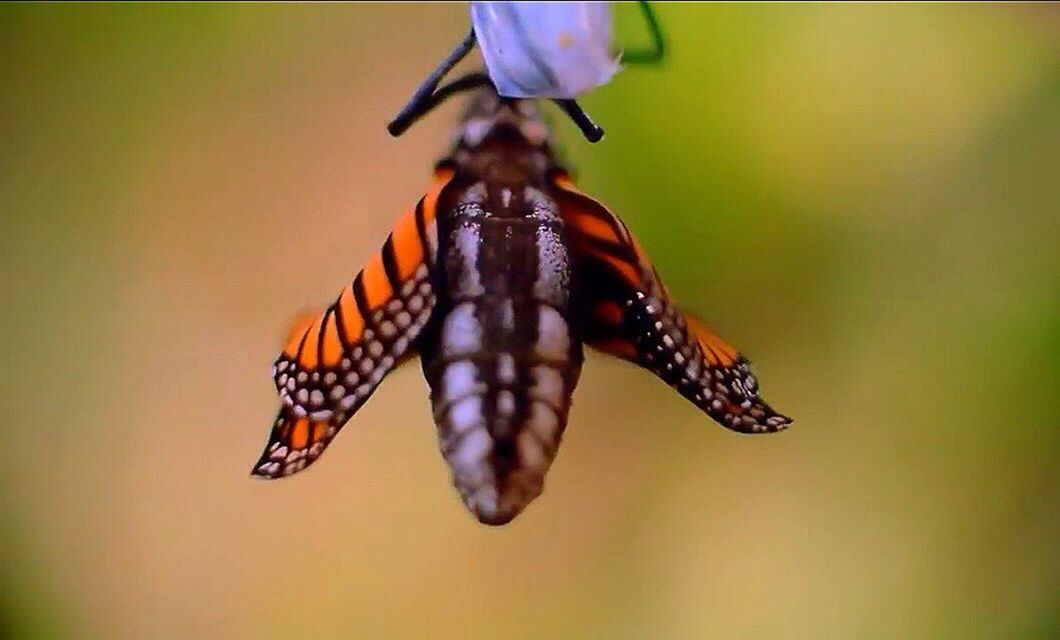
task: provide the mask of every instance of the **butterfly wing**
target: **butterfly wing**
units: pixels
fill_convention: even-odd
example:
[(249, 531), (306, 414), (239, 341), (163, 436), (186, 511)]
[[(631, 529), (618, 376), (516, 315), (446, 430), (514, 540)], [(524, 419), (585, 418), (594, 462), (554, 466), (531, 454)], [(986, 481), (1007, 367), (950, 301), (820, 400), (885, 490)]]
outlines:
[(274, 380), (282, 403), (263, 454), (251, 474), (271, 479), (296, 473), (317, 459), (349, 418), (364, 404), (386, 374), (412, 352), (413, 344), (431, 316), (435, 301), (431, 275), (437, 252), (436, 210), (438, 199), (451, 174), (441, 173), (434, 188), (409, 212), (401, 218), (382, 247), (322, 314), (304, 319), (293, 327), (286, 346), (274, 365)]
[(747, 360), (699, 321), (684, 314), (674, 304), (649, 260), (622, 221), (598, 202), (577, 190), (565, 175), (558, 175), (555, 182), (558, 202), (570, 237), (571, 247), (579, 263), (581, 311), (585, 341), (591, 346), (649, 369), (723, 426), (742, 433), (776, 432), (790, 424), (791, 419), (778, 413), (758, 397), (758, 384)]

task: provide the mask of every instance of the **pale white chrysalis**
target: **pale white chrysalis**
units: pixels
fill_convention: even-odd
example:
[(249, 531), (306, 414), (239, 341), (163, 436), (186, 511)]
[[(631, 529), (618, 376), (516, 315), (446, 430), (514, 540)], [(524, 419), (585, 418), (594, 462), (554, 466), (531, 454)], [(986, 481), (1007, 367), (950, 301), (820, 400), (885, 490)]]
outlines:
[(470, 2), (472, 25), (489, 74), (500, 95), (515, 98), (549, 98), (572, 99), (610, 81), (621, 66), (611, 49), (612, 31), (612, 10), (610, 2)]

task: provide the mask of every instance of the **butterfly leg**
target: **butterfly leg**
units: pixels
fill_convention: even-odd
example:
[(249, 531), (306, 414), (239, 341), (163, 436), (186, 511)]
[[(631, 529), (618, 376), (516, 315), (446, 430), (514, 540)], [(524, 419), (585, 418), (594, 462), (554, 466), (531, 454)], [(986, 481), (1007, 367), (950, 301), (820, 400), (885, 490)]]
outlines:
[(574, 99), (554, 99), (553, 102), (559, 106), (575, 123), (589, 142), (595, 143), (601, 140), (604, 135), (604, 130), (595, 123)]
[(416, 91), (411, 99), (388, 126), (388, 130), (392, 136), (400, 136), (412, 124), (440, 102), (432, 102), (435, 91), (444, 76), (456, 66), (474, 47), (476, 40), (474, 29), (471, 29), (465, 39), (454, 48), (442, 62), (427, 78)]

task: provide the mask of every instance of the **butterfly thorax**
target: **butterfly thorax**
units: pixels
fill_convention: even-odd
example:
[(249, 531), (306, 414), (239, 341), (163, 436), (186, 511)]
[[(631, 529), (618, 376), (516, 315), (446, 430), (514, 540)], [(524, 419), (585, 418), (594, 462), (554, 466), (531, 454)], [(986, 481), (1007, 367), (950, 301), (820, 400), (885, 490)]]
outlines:
[(448, 159), (442, 163), (452, 165), (459, 175), (479, 178), (491, 184), (528, 185), (545, 188), (548, 183), (549, 174), (555, 167), (549, 144), (549, 131), (533, 101), (500, 98), (490, 91), (483, 91), (472, 98), (455, 135), (455, 143)]

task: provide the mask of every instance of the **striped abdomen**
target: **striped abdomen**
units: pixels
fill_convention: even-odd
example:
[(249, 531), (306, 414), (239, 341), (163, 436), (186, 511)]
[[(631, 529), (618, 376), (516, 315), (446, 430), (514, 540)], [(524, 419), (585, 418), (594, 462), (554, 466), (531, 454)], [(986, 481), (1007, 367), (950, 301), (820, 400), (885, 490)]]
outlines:
[(434, 417), (438, 426), (441, 450), (453, 472), (454, 482), (467, 506), (486, 524), (506, 524), (542, 491), (544, 475), (552, 462), (563, 431), (582, 360), (581, 342), (571, 330), (569, 294), (571, 271), (562, 222), (551, 199), (534, 189), (497, 189), (493, 194), (480, 185), (467, 189), (461, 203), (440, 220), (441, 254), (438, 277), (441, 294), (434, 330), (438, 334), (424, 341), (423, 366), (431, 388)]

